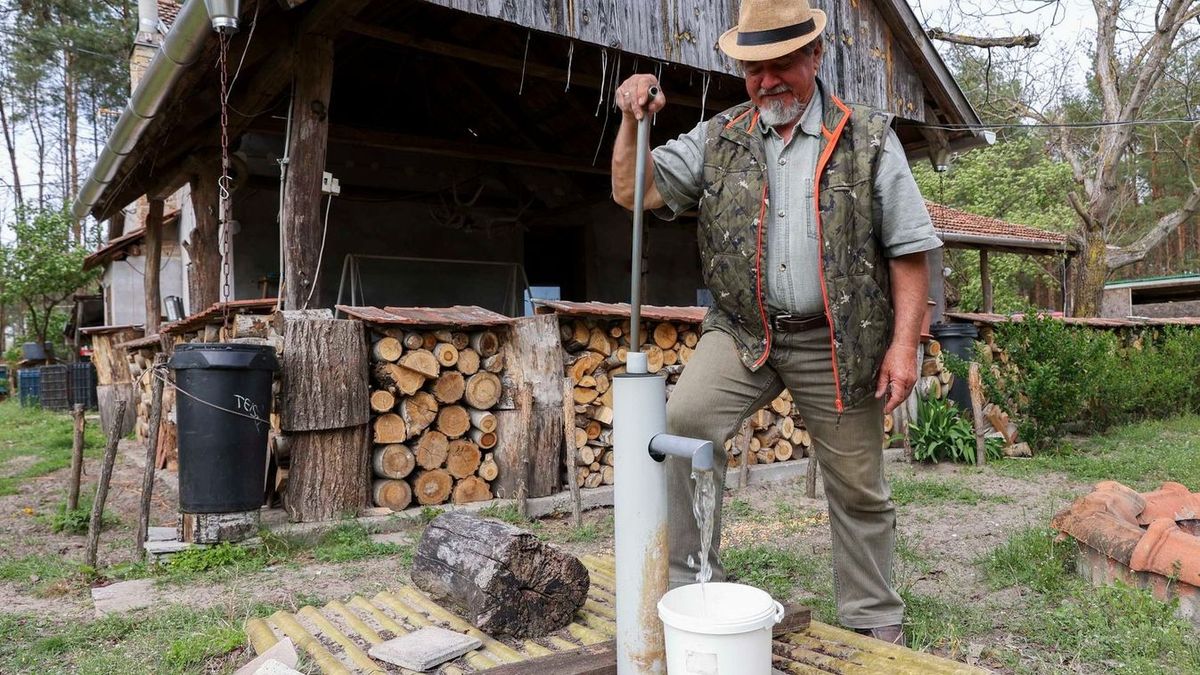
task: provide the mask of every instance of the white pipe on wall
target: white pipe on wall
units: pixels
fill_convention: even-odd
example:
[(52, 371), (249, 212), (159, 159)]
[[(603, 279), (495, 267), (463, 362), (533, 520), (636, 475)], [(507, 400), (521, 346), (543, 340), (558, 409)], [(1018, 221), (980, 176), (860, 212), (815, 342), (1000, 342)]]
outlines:
[(665, 377), (646, 373), (646, 355), (640, 352), (629, 352), (626, 373), (615, 377), (613, 429), (616, 473), (614, 491), (617, 651), (617, 675), (661, 675), (666, 673), (663, 628), (656, 604), (668, 589), (666, 474), (663, 465), (650, 457), (649, 449), (650, 439), (666, 430)]
[(157, 0), (138, 0), (138, 15), (139, 19), (138, 28), (138, 34), (139, 38), (145, 35), (152, 35), (158, 32), (159, 18)]

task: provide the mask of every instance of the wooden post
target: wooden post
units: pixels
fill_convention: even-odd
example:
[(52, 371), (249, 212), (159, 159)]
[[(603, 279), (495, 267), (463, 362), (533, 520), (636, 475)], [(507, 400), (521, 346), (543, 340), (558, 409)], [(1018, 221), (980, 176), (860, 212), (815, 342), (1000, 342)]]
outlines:
[(219, 300), (221, 262), (218, 241), (219, 219), (219, 207), (218, 190), (219, 166), (210, 162), (197, 167), (190, 180), (191, 198), (195, 219), (195, 226), (188, 238), (186, 246), (189, 257), (188, 274), (189, 308), (190, 312), (197, 312), (208, 308)]
[[(548, 314), (517, 319), (512, 323), (509, 337), (503, 348), (505, 369), (502, 380), (504, 388), (512, 402), (506, 404), (503, 397), (498, 412), (497, 445), (493, 456), (500, 468), (500, 474), (494, 485), (496, 495), (511, 498), (517, 497), (521, 477), (525, 476), (526, 496), (534, 498), (551, 495), (559, 488), (564, 406), (562, 380), (563, 366), (557, 316)], [(529, 389), (529, 406), (523, 406), (517, 393)]]
[(155, 199), (150, 201), (145, 223), (145, 265), (143, 278), (144, 282), (145, 316), (144, 324), (146, 336), (157, 333), (161, 315), (160, 288), (160, 275), (164, 205), (164, 201)]
[(578, 450), (575, 440), (575, 431), (572, 393), (574, 388), (573, 383), (570, 377), (564, 377), (563, 379), (564, 451), (566, 472), (565, 479), (568, 485), (572, 499), (572, 508), (573, 526), (577, 528), (582, 526), (581, 513), (581, 498), (579, 482), (577, 478)]
[(67, 507), (67, 511), (73, 511), (78, 508), (83, 459), (85, 428), (86, 423), (83, 404), (75, 404), (72, 411), (74, 434)]
[(334, 63), (333, 41), (329, 36), (302, 32), (295, 44), (295, 93), (292, 111), (292, 129), (289, 144), (290, 162), (283, 189), (283, 202), (280, 222), (285, 252), (282, 296), (284, 307), (291, 310), (308, 308), (310, 298), (319, 303), (320, 293), (316, 266), (320, 252), (322, 227), (320, 202), (322, 177), (325, 165), (328, 134), (328, 115)]
[(977, 467), (986, 464), (986, 440), (984, 436), (984, 417), (982, 412), (984, 405), (984, 397), (980, 372), (980, 365), (976, 362), (972, 362), (969, 367), (968, 386), (971, 401), (976, 443)]
[[(163, 353), (155, 354), (151, 372), (152, 383), (151, 406), (146, 444), (145, 464), (143, 472), (138, 528), (135, 539), (135, 556), (142, 559), (145, 554), (144, 545), (148, 531), (155, 470), (157, 466), (163, 396), (163, 382), (160, 370), (165, 365), (167, 356)], [(155, 202), (151, 201), (151, 210)]]
[(276, 316), (283, 336), (281, 429), (287, 434), (291, 448), (291, 464), (288, 475), (286, 506), (291, 520), (301, 522), (325, 520), (354, 514), (367, 505), (370, 489), (371, 462), (369, 420), (368, 347), (361, 322), (329, 319), (314, 319), (302, 312), (284, 312)]
[(814, 441), (811, 454), (807, 457), (808, 463), (806, 470), (805, 494), (808, 499), (816, 499), (816, 483), (818, 467), (818, 462), (815, 453), (815, 441)]
[(128, 402), (123, 399), (117, 403), (115, 421), (108, 433), (108, 442), (106, 447), (89, 524), (88, 539), (85, 557), (85, 563), (94, 570), (97, 565), (97, 552), (104, 508), (111, 479), (117, 448), (122, 435), (120, 422), (124, 417)]
[(981, 281), (982, 303), (981, 312), (989, 314), (993, 312), (993, 290), (990, 275), (988, 251), (981, 249), (979, 252), (980, 274)]

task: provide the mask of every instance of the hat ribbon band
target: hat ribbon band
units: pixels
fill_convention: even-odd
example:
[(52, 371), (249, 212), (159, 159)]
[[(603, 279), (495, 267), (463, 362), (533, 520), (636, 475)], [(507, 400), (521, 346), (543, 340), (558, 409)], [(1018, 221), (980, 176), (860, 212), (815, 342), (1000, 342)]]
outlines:
[(739, 46), (758, 46), (782, 42), (803, 36), (815, 30), (815, 22), (811, 18), (803, 22), (779, 28), (759, 31), (738, 32), (736, 41)]

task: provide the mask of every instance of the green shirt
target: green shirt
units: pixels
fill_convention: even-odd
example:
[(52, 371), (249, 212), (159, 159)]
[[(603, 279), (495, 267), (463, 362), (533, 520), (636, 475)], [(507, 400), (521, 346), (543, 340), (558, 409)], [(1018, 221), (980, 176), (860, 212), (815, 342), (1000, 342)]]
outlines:
[[(767, 258), (766, 262), (767, 302), (772, 313), (815, 314), (824, 311), (818, 272), (819, 259), (814, 181), (821, 136), (822, 106), (819, 97), (814, 96), (787, 145), (777, 131), (760, 123), (759, 130), (763, 134), (770, 194), (767, 212)], [(875, 189), (876, 213), (881, 214), (881, 237), (885, 256), (895, 257), (922, 252), (941, 246), (910, 170), (901, 143), (893, 130), (888, 129), (876, 171)], [(653, 150), (656, 186), (668, 208), (657, 212), (659, 216), (670, 220), (680, 213), (697, 207), (703, 195), (705, 127), (703, 121), (689, 132)]]

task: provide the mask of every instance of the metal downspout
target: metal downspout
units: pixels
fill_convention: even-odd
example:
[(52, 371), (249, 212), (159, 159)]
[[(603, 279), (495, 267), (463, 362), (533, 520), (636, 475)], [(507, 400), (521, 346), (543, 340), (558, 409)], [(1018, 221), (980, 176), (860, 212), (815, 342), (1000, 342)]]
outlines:
[(142, 79), (109, 136), (105, 146), (92, 168), (88, 178), (80, 190), (72, 209), (74, 217), (81, 220), (92, 211), (105, 189), (114, 179), (127, 157), (137, 145), (149, 124), (158, 114), (184, 70), (196, 61), (211, 30), (203, 0), (187, 0)]

